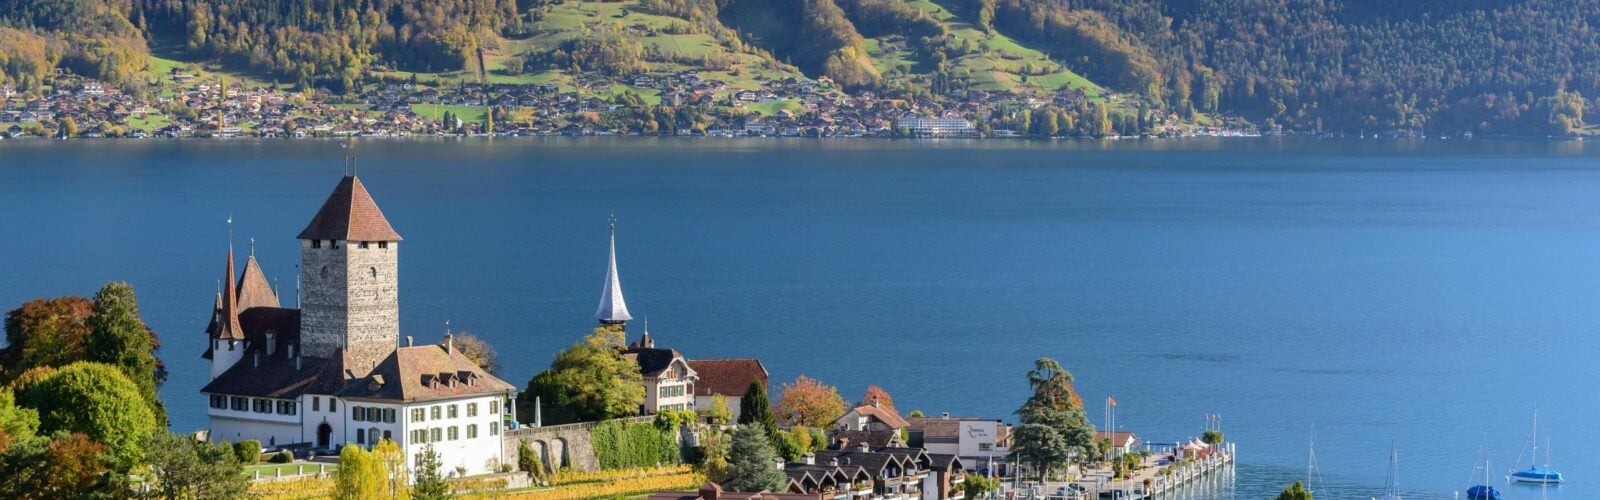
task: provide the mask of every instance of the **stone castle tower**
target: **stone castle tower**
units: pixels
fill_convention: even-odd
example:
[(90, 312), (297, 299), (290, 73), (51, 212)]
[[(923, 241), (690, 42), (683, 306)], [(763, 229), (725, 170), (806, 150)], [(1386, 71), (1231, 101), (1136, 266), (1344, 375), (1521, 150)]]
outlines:
[(398, 316), (398, 244), (401, 238), (390, 225), (359, 179), (348, 174), (340, 182), (318, 212), (298, 237), (301, 243), (301, 308), (300, 331), (303, 354), (314, 357), (331, 358), (339, 348), (344, 350), (347, 368), (361, 375), (397, 349), (399, 337)]

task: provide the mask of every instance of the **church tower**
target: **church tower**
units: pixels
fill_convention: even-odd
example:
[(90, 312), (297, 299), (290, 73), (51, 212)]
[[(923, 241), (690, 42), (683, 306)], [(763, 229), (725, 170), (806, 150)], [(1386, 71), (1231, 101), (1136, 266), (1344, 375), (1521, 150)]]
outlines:
[(610, 243), (609, 265), (598, 308), (595, 316), (601, 325), (617, 325), (625, 327), (627, 321), (632, 319), (629, 313), (623, 296), (617, 269), (615, 241), (615, 217), (613, 216), (610, 225), (611, 232)]
[(244, 331), (240, 324), (238, 316), (238, 302), (233, 283), (235, 272), (235, 265), (232, 247), (230, 243), (226, 261), (225, 278), (220, 281), (221, 289), (217, 296), (210, 323), (207, 330), (210, 345), (207, 354), (211, 362), (211, 378), (214, 379), (225, 372), (240, 360), (246, 347)]
[(360, 376), (398, 348), (398, 244), (401, 238), (390, 225), (360, 180), (352, 174), (343, 177), (325, 203), (298, 237), (301, 244), (301, 349), (305, 356), (331, 358), (337, 349), (344, 349), (348, 368)]

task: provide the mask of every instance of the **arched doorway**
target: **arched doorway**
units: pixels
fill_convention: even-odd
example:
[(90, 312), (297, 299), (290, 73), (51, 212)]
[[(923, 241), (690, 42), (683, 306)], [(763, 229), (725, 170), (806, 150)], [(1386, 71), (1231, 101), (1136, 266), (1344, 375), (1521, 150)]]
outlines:
[(317, 447), (325, 449), (329, 447), (332, 431), (331, 427), (328, 423), (324, 422), (319, 425), (317, 432)]

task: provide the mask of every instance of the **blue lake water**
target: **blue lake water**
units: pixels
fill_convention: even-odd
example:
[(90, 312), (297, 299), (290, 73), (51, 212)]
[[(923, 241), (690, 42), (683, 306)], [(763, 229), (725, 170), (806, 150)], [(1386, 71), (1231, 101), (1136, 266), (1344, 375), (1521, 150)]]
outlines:
[[(604, 272), (608, 213), (617, 213), (619, 262), (629, 307), (663, 344), (693, 357), (760, 357), (779, 382), (803, 373), (837, 385), (852, 400), (870, 383), (887, 387), (901, 408), (1007, 418), (1026, 396), (1025, 372), (1035, 357), (1054, 356), (1074, 372), (1097, 425), (1108, 394), (1119, 401), (1118, 425), (1155, 442), (1198, 436), (1206, 414), (1216, 413), (1241, 452), (1237, 497), (1264, 498), (1303, 475), (1313, 426), (1324, 484), (1318, 498), (1366, 498), (1381, 493), (1391, 444), (1400, 450), (1400, 483), (1410, 498), (1448, 498), (1467, 487), (1477, 448), (1486, 442), (1497, 470), (1512, 467), (1536, 405), (1554, 444), (1551, 462), (1570, 478), (1550, 498), (1600, 498), (1600, 473), (1583, 448), (1600, 441), (1600, 362), (1600, 148), (1579, 142), (1307, 140), (1248, 139), (1098, 142), (969, 142), (619, 139), (367, 141), (361, 145), (360, 175), (401, 235), (401, 330), (423, 342), (439, 341), (446, 323), (494, 342), (504, 365), (501, 376), (519, 386), (590, 327)], [(89, 294), (109, 279), (134, 283), (147, 321), (161, 334), (171, 379), (162, 390), (176, 431), (204, 428), (204, 327), (223, 266), (230, 212), (239, 256), (253, 249), (289, 303), (293, 301), (297, 234), (340, 177), (342, 148), (333, 141), (0, 142), (0, 305), (8, 309), (39, 295)], [(1510, 498), (1540, 498), (1539, 489), (1502, 486)]]

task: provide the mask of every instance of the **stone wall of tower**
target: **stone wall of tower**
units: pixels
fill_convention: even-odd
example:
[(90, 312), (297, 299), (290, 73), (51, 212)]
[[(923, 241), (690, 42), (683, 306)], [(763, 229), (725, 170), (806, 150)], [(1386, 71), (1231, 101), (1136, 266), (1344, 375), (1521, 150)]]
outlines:
[(353, 358), (350, 367), (358, 371), (369, 369), (398, 347), (398, 242), (369, 242), (365, 249), (359, 242), (339, 241), (336, 247), (325, 239), (317, 249), (307, 240), (302, 240), (301, 348), (306, 356), (327, 358), (341, 347)]
[(348, 306), (346, 350), (356, 358), (359, 366), (368, 367), (386, 357), (398, 347), (399, 335), (398, 320), (398, 242), (369, 242), (366, 248), (361, 248), (359, 242), (341, 242), (341, 249), (347, 256), (347, 302)]
[(311, 240), (301, 240), (302, 251), (300, 271), (301, 335), (300, 341), (302, 353), (309, 357), (327, 358), (332, 356), (335, 350), (344, 346), (348, 323), (347, 265), (343, 245), (336, 249), (332, 248), (328, 241), (321, 241), (319, 247), (314, 247)]

